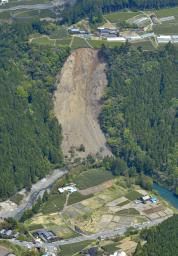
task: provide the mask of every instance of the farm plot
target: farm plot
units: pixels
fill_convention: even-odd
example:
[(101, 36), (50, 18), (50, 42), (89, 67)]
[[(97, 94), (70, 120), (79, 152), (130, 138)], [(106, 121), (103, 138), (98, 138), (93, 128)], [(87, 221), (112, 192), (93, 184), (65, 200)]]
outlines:
[(168, 16), (178, 16), (178, 7), (173, 7), (175, 8), (169, 8), (161, 9), (155, 12), (158, 17), (160, 18)]
[(61, 255), (66, 256), (79, 255), (80, 252), (84, 249), (88, 247), (92, 242), (93, 241), (82, 241), (84, 242), (80, 242), (70, 245), (66, 245), (60, 246), (61, 251)]
[(135, 16), (139, 14), (139, 12), (133, 12), (130, 11), (126, 12), (117, 12), (109, 14), (104, 16), (105, 19), (113, 23), (116, 23), (120, 21), (124, 21), (134, 17)]
[(154, 26), (153, 29), (155, 33), (156, 34), (160, 35), (161, 34), (168, 35), (172, 35), (177, 34), (178, 36), (178, 22), (176, 23), (171, 22), (169, 23), (165, 23), (159, 24)]
[(74, 38), (71, 45), (72, 50), (74, 50), (80, 48), (89, 48), (90, 47), (86, 40), (82, 38), (74, 36)]
[(86, 196), (87, 195), (94, 194), (102, 191), (112, 186), (113, 184), (113, 180), (109, 180), (109, 181), (103, 183), (99, 185), (92, 187), (82, 190), (80, 190), (80, 192), (81, 194)]
[(146, 15), (141, 14), (139, 15), (138, 15), (134, 17), (129, 19), (128, 21), (130, 24), (134, 24), (139, 27), (143, 27), (147, 26), (151, 24), (151, 19)]
[(57, 235), (60, 237), (65, 238), (71, 237), (74, 236), (75, 233), (67, 226), (63, 220), (63, 219), (58, 213), (55, 213), (46, 215), (39, 214), (37, 215), (31, 219), (30, 223), (27, 222), (26, 224), (30, 230), (34, 230), (40, 228), (38, 227), (42, 227), (52, 231)]
[(80, 175), (75, 178), (74, 178), (73, 182), (75, 183), (78, 188), (82, 190), (83, 189), (92, 188), (90, 187), (96, 186), (106, 181), (113, 179), (113, 174), (112, 176), (111, 172), (108, 172), (102, 169), (92, 169), (81, 173)]

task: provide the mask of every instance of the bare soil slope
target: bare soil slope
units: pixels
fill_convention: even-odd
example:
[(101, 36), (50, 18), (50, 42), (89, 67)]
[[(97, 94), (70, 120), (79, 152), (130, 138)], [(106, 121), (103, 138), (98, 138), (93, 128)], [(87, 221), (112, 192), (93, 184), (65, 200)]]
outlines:
[(107, 82), (105, 71), (105, 64), (100, 62), (100, 61), (96, 50), (84, 48), (86, 49), (77, 49), (71, 54), (64, 65), (60, 75), (58, 88), (55, 94), (54, 104), (55, 113), (59, 122), (62, 126), (63, 132), (63, 142), (62, 147), (65, 155), (69, 155), (70, 147), (79, 148), (82, 143), (85, 147), (85, 152), (77, 152), (76, 156), (85, 157), (89, 154), (94, 155), (99, 152), (102, 156), (111, 154), (106, 145), (106, 141), (104, 135), (101, 130), (98, 121), (98, 117), (100, 110), (100, 100)]

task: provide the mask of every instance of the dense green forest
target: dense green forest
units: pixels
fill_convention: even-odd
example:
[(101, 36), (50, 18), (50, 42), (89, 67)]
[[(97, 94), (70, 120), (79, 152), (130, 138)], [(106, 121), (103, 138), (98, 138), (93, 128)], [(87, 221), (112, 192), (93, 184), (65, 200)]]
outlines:
[(91, 23), (100, 22), (102, 19), (102, 14), (105, 13), (117, 11), (127, 8), (138, 10), (139, 9), (149, 9), (156, 8), (156, 9), (170, 6), (171, 7), (178, 5), (178, 0), (78, 0), (74, 6), (70, 6), (64, 10), (63, 15), (63, 21), (66, 22), (70, 23), (74, 23), (81, 19), (88, 16)]
[(68, 48), (57, 49), (47, 48), (42, 48), (31, 46), (28, 42), (29, 35), (37, 31), (39, 32), (43, 30), (42, 23), (34, 23), (30, 24), (0, 25), (0, 103), (1, 101), (0, 115), (0, 198), (6, 198), (25, 186), (29, 190), (32, 184), (45, 175), (49, 170), (57, 165), (61, 165), (63, 160), (62, 154), (60, 150), (61, 136), (61, 129), (53, 115), (52, 110), (52, 93), (55, 88), (55, 76), (59, 71), (69, 53)]
[(146, 242), (142, 247), (139, 242), (135, 253), (134, 256), (169, 256), (178, 255), (178, 245), (177, 241), (178, 233), (178, 215), (175, 215), (162, 223), (156, 227), (150, 228), (152, 229), (142, 231), (141, 234), (141, 239), (148, 242)]
[(163, 50), (152, 52), (145, 52), (140, 48), (135, 50), (127, 43), (121, 47), (111, 50), (103, 46), (100, 52), (100, 56), (106, 60), (108, 64), (108, 86), (105, 94), (103, 98), (103, 106), (100, 118), (101, 126), (106, 135), (108, 144), (111, 148), (118, 161), (114, 164), (112, 171), (119, 175), (123, 173), (126, 168), (123, 163), (124, 160), (127, 166), (131, 176), (135, 169), (140, 173), (144, 172), (148, 176), (165, 178), (167, 185), (176, 185), (178, 174), (178, 51), (170, 43)]

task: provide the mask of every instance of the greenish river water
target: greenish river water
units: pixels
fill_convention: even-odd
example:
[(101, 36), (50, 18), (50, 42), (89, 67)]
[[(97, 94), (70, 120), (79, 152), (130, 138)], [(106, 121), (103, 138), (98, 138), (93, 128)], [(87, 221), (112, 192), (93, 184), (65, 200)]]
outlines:
[(161, 197), (165, 199), (167, 201), (173, 206), (177, 209), (178, 209), (178, 197), (174, 195), (174, 193), (165, 188), (161, 187), (161, 186), (155, 183), (153, 185), (153, 189), (157, 191)]

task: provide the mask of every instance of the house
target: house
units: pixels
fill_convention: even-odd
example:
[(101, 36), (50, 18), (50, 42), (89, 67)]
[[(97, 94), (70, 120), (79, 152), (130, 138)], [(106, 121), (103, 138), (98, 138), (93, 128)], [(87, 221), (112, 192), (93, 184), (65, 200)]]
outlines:
[(72, 27), (74, 28), (69, 28), (68, 30), (70, 34), (79, 34), (83, 35), (88, 34), (88, 31), (81, 29), (83, 30), (81, 30), (77, 28)]
[(172, 39), (173, 43), (178, 43), (178, 35), (172, 35)]
[(157, 198), (155, 197), (151, 197), (150, 200), (152, 203), (156, 204), (157, 202)]
[(99, 33), (103, 36), (104, 35), (110, 34), (115, 35), (117, 35), (119, 31), (117, 29), (113, 29), (102, 27), (98, 27), (97, 29)]
[(59, 239), (58, 238), (52, 231), (41, 230), (39, 230), (35, 232), (35, 235), (45, 242), (51, 242)]
[(172, 41), (172, 39), (170, 35), (159, 35), (161, 36), (157, 36), (157, 39), (158, 43), (168, 43)]
[(123, 37), (107, 37), (107, 41), (114, 42), (114, 41), (117, 42), (117, 41), (120, 42), (124, 42), (127, 40)]
[(62, 193), (66, 192), (73, 193), (78, 191), (76, 187), (74, 186), (76, 185), (69, 185), (71, 186), (67, 186), (59, 188), (58, 189), (59, 192)]
[(148, 195), (144, 196), (141, 198), (143, 203), (149, 202), (148, 201), (152, 198)]
[(154, 24), (158, 24), (159, 22), (157, 17), (155, 16), (157, 15), (151, 15), (150, 17), (153, 23)]
[(6, 232), (6, 236), (11, 236), (13, 232), (12, 230), (7, 230)]
[(8, 230), (2, 229), (0, 232), (1, 237), (8, 237), (12, 236), (13, 232), (12, 230)]
[(8, 0), (1, 0), (0, 5), (3, 5), (9, 2)]
[(69, 33), (74, 34), (80, 34), (80, 30), (77, 28), (71, 28), (67, 31), (69, 31)]
[(167, 16), (169, 17), (164, 17), (160, 18), (161, 23), (162, 22), (175, 20), (175, 17), (173, 16)]

